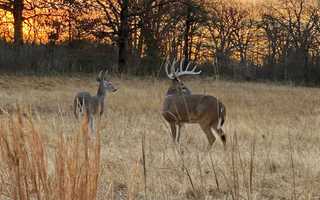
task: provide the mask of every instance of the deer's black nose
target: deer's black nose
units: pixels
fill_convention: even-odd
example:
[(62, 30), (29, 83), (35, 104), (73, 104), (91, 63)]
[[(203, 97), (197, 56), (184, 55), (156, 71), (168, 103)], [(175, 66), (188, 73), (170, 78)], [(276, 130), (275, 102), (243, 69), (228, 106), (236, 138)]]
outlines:
[(113, 92), (117, 91), (117, 89), (114, 89)]

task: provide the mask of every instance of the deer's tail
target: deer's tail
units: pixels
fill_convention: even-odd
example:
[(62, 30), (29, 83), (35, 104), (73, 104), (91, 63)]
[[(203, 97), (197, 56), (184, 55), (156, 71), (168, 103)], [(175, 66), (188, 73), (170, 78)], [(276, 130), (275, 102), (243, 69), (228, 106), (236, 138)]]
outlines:
[(222, 128), (221, 127), (223, 124), (225, 120), (226, 112), (226, 110), (224, 106), (221, 106), (219, 113), (219, 120), (217, 128), (218, 130)]

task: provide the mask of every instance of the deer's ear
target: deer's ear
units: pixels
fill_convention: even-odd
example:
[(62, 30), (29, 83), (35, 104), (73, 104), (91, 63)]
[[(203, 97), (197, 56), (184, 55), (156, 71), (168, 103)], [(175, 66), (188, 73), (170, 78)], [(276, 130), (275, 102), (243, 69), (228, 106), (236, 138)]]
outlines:
[(100, 77), (96, 77), (97, 82), (101, 82), (101, 78)]

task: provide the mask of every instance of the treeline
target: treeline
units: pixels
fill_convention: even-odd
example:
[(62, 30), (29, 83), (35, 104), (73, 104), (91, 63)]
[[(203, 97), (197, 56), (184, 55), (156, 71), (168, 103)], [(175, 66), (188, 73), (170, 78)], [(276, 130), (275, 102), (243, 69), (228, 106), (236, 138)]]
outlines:
[[(320, 43), (319, 14), (320, 2), (316, 0), (283, 0), (250, 2), (230, 0), (205, 1), (201, 0), (96, 0), (88, 1), (84, 0), (40, 1), (7, 0), (0, 2), (0, 32), (2, 39), (0, 43), (0, 66), (2, 71), (7, 71), (37, 74), (91, 72), (107, 69), (117, 73), (127, 73), (141, 76), (158, 74), (166, 59), (181, 58), (185, 59), (185, 64), (190, 61), (198, 65), (203, 71), (202, 76), (210, 76), (218, 74), (225, 79), (255, 81), (288, 81), (309, 86), (320, 85)], [(162, 69), (159, 74), (164, 74)]]

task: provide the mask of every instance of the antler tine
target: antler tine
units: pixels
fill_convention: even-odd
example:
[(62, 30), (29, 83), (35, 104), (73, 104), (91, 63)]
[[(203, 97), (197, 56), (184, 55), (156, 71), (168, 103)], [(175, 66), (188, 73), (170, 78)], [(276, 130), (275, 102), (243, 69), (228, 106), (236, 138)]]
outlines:
[(196, 64), (195, 67), (190, 71), (188, 71), (188, 69), (190, 65), (191, 62), (189, 62), (186, 68), (186, 70), (181, 69), (183, 68), (183, 58), (180, 63), (180, 72), (177, 70), (175, 74), (177, 78), (178, 76), (179, 78), (179, 76), (188, 74), (191, 75), (196, 75), (201, 73), (201, 70), (197, 72), (195, 72), (195, 70), (197, 66)]
[(165, 65), (165, 70), (168, 77), (168, 78), (173, 79), (174, 79), (174, 74), (172, 73), (172, 69), (171, 67), (171, 71), (170, 75), (168, 71), (168, 67), (170, 63), (170, 62), (168, 59)]
[[(183, 72), (183, 63), (184, 59), (181, 59), (180, 66), (180, 73)], [(190, 62), (188, 65), (189, 67)]]
[(101, 77), (101, 75), (103, 71), (104, 70), (101, 70), (98, 77)]
[(104, 80), (107, 80), (107, 75), (108, 71), (107, 68), (103, 77)]
[[(186, 70), (187, 72), (190, 65), (190, 61), (187, 66), (185, 72)], [(197, 65), (196, 64), (196, 66), (197, 66)], [(193, 70), (194, 72), (194, 69)]]
[[(167, 76), (171, 79), (178, 79), (179, 76), (188, 74), (192, 75), (193, 73), (194, 75), (202, 73), (201, 72), (201, 70), (197, 72), (195, 72), (197, 65), (190, 71), (188, 71), (189, 65), (190, 67), (190, 61), (188, 64), (185, 71), (181, 68), (183, 68), (183, 59), (181, 59), (180, 64), (180, 69), (179, 67), (176, 71), (174, 68), (175, 64), (178, 62), (175, 58), (172, 63), (171, 65), (169, 60), (168, 60), (165, 65), (165, 69)], [(171, 67), (171, 71), (169, 74), (168, 68), (170, 63)]]
[(171, 66), (171, 70), (175, 77), (177, 78), (178, 77), (177, 74), (179, 71), (179, 70), (178, 68), (175, 72), (175, 68), (174, 70), (175, 66), (174, 68), (175, 64), (179, 61), (175, 59), (174, 58), (172, 65)]
[[(201, 70), (197, 71), (199, 72), (194, 72), (197, 66), (196, 64), (192, 71), (189, 72), (193, 72), (195, 74), (200, 74), (201, 72)], [(191, 63), (189, 63), (186, 70), (187, 70), (190, 64)]]

